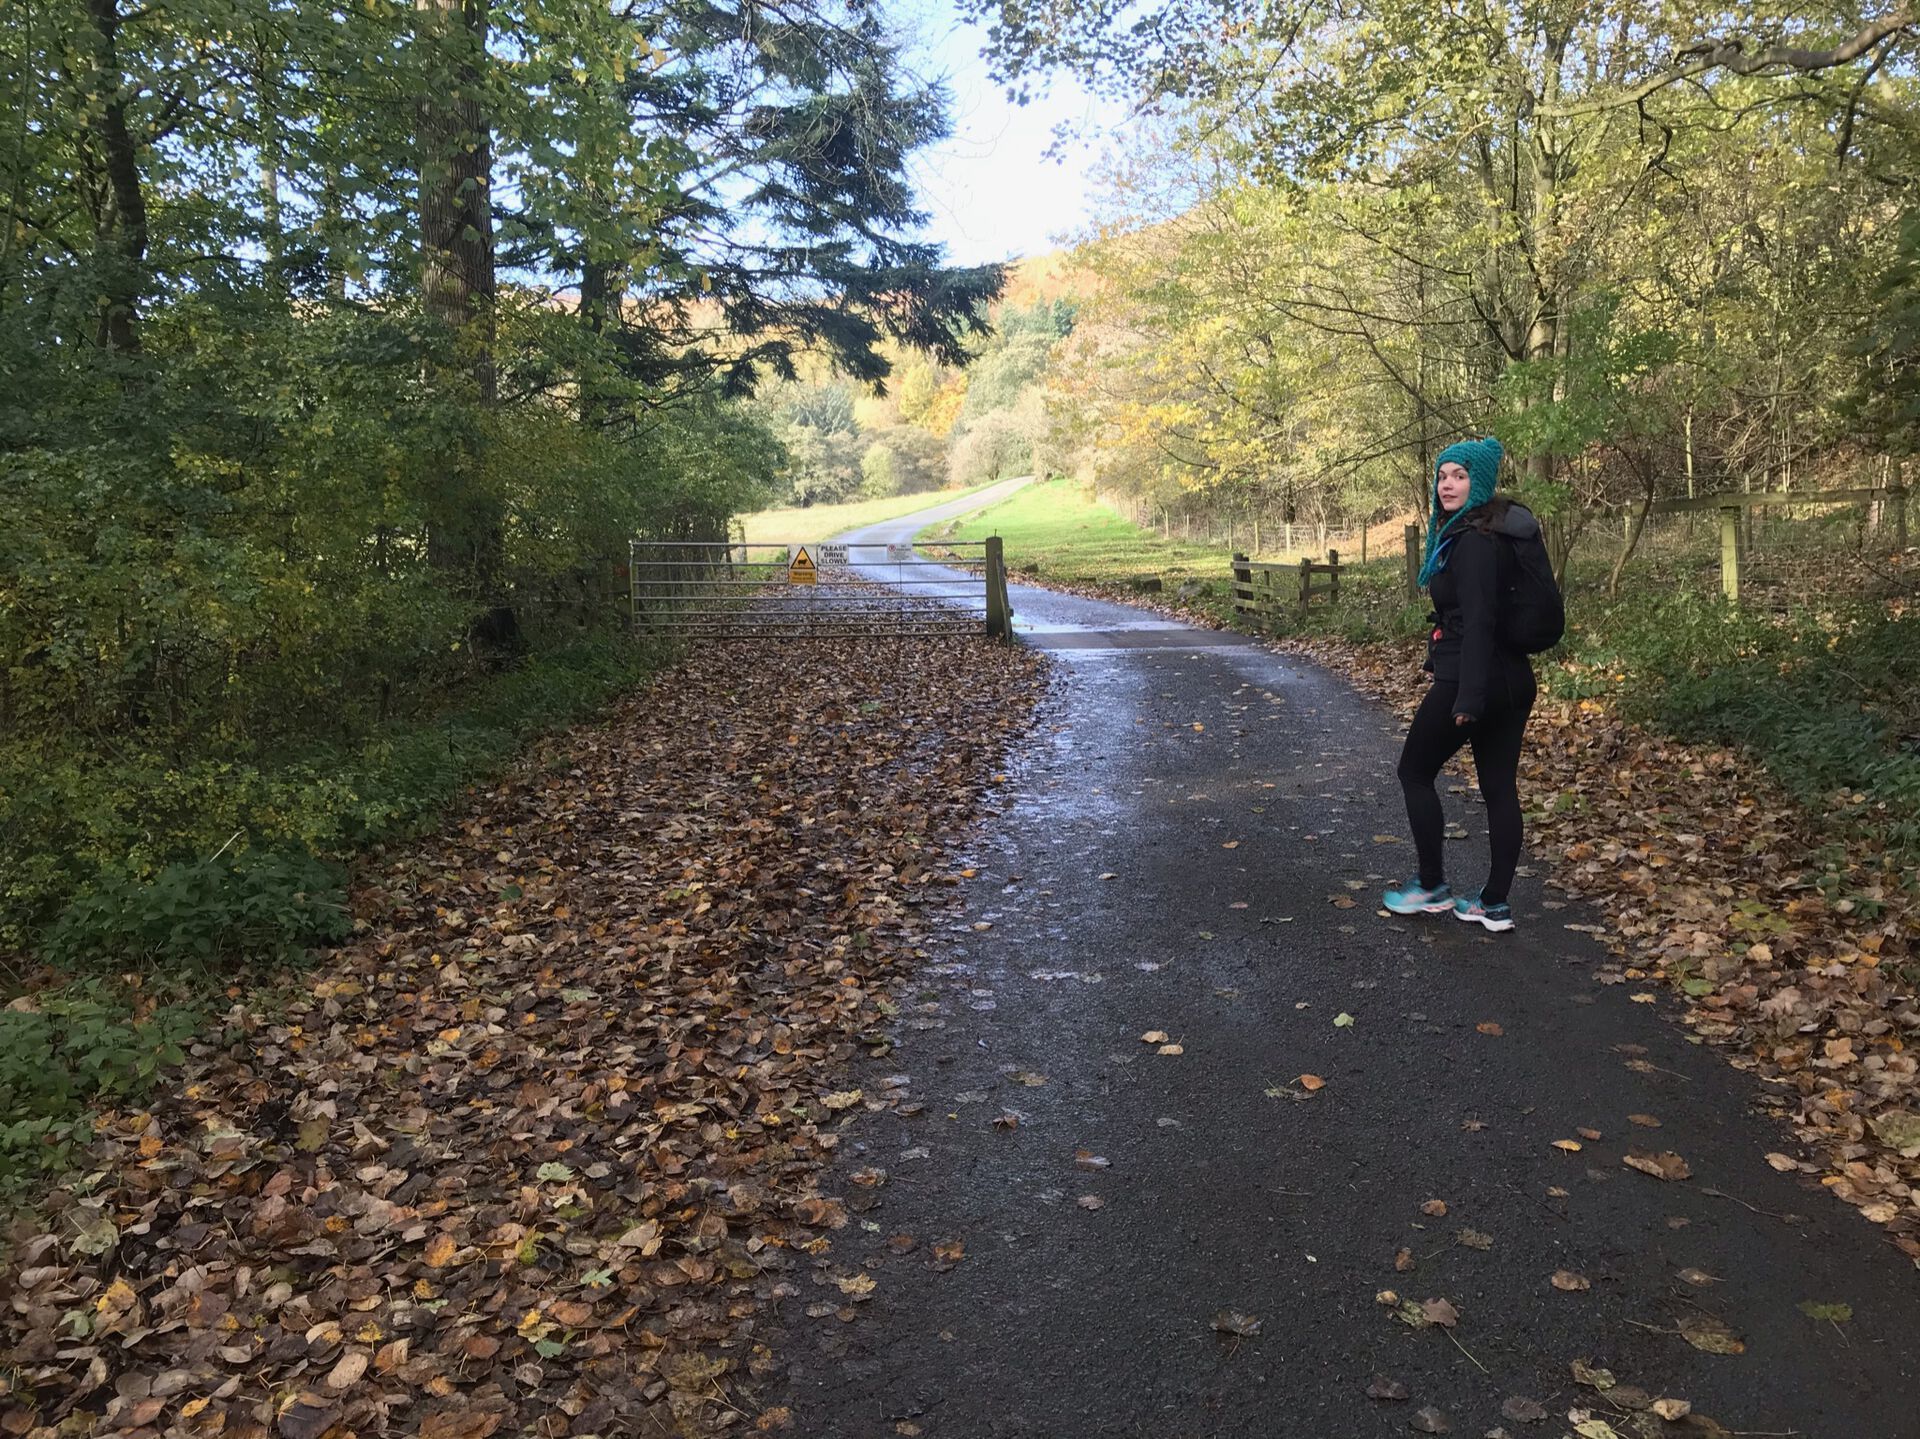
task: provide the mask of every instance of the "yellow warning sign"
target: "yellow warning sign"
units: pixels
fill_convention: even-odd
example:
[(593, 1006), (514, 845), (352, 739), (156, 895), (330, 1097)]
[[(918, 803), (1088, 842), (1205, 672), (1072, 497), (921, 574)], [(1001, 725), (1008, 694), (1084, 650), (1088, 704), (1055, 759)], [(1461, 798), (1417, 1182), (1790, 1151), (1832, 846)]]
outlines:
[(797, 585), (815, 585), (817, 581), (817, 566), (808, 549), (803, 546), (796, 550), (789, 566), (788, 578), (790, 583)]

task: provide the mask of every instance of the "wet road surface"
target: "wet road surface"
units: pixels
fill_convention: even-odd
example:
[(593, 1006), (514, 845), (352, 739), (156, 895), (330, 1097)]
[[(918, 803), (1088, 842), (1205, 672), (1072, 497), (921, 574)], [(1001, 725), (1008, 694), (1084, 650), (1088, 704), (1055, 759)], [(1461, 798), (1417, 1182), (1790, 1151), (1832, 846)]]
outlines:
[[(782, 1310), (787, 1375), (762, 1400), (791, 1407), (794, 1434), (1302, 1439), (1403, 1435), (1429, 1405), (1460, 1435), (1564, 1436), (1597, 1418), (1622, 1435), (1738, 1433), (1896, 1439), (1920, 1434), (1911, 1267), (1851, 1210), (1763, 1158), (1799, 1148), (1752, 1104), (1756, 1085), (1627, 986), (1597, 983), (1599, 916), (1555, 897), (1530, 863), (1514, 892), (1521, 929), (1498, 937), (1450, 919), (1380, 919), (1377, 893), (1412, 864), (1393, 766), (1400, 730), (1387, 713), (1324, 672), (1235, 636), (1185, 629), (1139, 611), (1017, 586), (1013, 600), (1026, 641), (1057, 654), (1055, 694), (982, 829), (965, 911), (939, 933), (903, 993), (895, 1051), (857, 1076), (874, 1106), (844, 1130), (841, 1193), (855, 1214)], [(1468, 793), (1451, 793), (1451, 880), (1476, 886), (1486, 861), (1484, 813)], [(1414, 1328), (1376, 1295), (1450, 1304), (1458, 1322)], [(1666, 1182), (1623, 1165), (1628, 1149), (1681, 1155), (1692, 1177)], [(1696, 1418), (1666, 1425), (1645, 1409), (1658, 1397), (1690, 1400)], [(1610, 1392), (1575, 1381), (1574, 1362), (1612, 1372)], [(1259, 1321), (1250, 1336), (1215, 1329), (1223, 1310)], [(1544, 1405), (1543, 1423), (1502, 1413), (1516, 1397)], [(1368, 1397), (1376, 1375), (1405, 1387), (1405, 1401)], [(1801, 1305), (1850, 1307), (1846, 1323), (1808, 1316)], [(875, 1281), (863, 1303), (834, 1280)], [(1590, 1287), (1556, 1289), (1557, 1270)]]

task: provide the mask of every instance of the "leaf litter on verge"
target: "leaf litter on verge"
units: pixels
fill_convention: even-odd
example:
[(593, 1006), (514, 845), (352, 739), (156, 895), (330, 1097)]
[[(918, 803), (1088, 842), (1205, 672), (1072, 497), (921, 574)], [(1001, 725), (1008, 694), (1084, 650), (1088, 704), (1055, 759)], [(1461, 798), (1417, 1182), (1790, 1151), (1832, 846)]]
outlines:
[[(587, 1371), (644, 1377), (606, 1395), (632, 1424), (705, 1431), (730, 1412), (729, 1392), (775, 1357), (744, 1342), (775, 1293), (822, 1265), (847, 1207), (821, 1190), (838, 1138), (821, 1116), (904, 1097), (854, 1098), (838, 1056), (884, 1028), (916, 939), (959, 893), (947, 851), (1041, 688), (1040, 662), (1002, 646), (892, 640), (767, 651), (748, 667), (721, 650), (703, 651), (596, 722), (541, 742), (428, 837), (374, 858), (355, 880), (356, 939), (325, 957), (277, 1012), (236, 1011), (229, 1043), (203, 1051), (145, 1107), (106, 1115), (90, 1160), (105, 1213), (142, 1216), (96, 1255), (28, 1235), (4, 1260), (0, 1351), (63, 1343), (45, 1331), (58, 1292), (113, 1294), (112, 1281), (179, 1320), (125, 1343), (115, 1363), (120, 1392), (135, 1393), (190, 1360), (210, 1386), (187, 1417), (196, 1432), (232, 1434), (266, 1416), (286, 1439), (340, 1432), (460, 1439), (520, 1430), (561, 1408)], [(117, 1395), (87, 1382), (84, 1366), (40, 1367), (34, 1402), (84, 1427)], [(219, 1342), (220, 1330), (277, 1332), (285, 1315), (324, 1329), (320, 1351)], [(597, 1309), (565, 1295), (628, 1295), (618, 1323), (592, 1328)], [(876, 713), (840, 697), (849, 689), (885, 703)], [(823, 654), (843, 684), (816, 684)]]

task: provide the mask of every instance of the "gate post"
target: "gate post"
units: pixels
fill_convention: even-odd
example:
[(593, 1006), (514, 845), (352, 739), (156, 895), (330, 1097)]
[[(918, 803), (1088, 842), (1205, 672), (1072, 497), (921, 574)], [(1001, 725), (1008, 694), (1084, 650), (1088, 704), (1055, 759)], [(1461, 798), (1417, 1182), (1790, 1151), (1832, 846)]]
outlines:
[(992, 536), (985, 540), (986, 594), (986, 631), (990, 637), (1005, 639), (1011, 638), (1011, 607), (1007, 588), (1002, 537)]
[(1251, 590), (1252, 581), (1249, 555), (1235, 551), (1232, 556), (1233, 608), (1236, 616), (1244, 614), (1253, 608)]
[(1739, 556), (1739, 528), (1740, 510), (1727, 506), (1720, 509), (1721, 531), (1721, 572), (1723, 595), (1729, 603), (1738, 603), (1740, 595)]
[(1421, 560), (1421, 531), (1419, 526), (1410, 524), (1404, 527), (1403, 537), (1406, 573), (1406, 588), (1409, 598), (1417, 597), (1419, 592), (1418, 578)]

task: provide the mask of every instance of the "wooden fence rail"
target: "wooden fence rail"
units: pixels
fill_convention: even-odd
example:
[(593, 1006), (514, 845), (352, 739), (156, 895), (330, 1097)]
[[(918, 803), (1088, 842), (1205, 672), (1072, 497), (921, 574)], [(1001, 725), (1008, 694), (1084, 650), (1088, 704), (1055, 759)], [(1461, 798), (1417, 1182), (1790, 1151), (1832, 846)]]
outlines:
[[(1326, 563), (1303, 559), (1294, 565), (1254, 561), (1245, 552), (1233, 555), (1234, 607), (1237, 615), (1252, 615), (1259, 619), (1272, 620), (1282, 615), (1289, 603), (1295, 605), (1303, 619), (1316, 596), (1331, 604), (1338, 601), (1341, 568), (1338, 549), (1331, 549)], [(1279, 578), (1289, 574), (1297, 576), (1297, 585), (1290, 601)], [(1315, 576), (1325, 576), (1326, 583), (1316, 585)]]
[(1630, 549), (1646, 516), (1718, 511), (1720, 519), (1721, 578), (1723, 594), (1731, 603), (1740, 600), (1742, 548), (1740, 533), (1742, 512), (1762, 507), (1810, 507), (1883, 502), (1883, 513), (1890, 506), (1896, 550), (1905, 551), (1908, 541), (1905, 486), (1898, 483), (1886, 486), (1836, 490), (1737, 492), (1611, 506), (1610, 512), (1629, 515), (1627, 544)]

